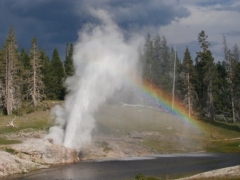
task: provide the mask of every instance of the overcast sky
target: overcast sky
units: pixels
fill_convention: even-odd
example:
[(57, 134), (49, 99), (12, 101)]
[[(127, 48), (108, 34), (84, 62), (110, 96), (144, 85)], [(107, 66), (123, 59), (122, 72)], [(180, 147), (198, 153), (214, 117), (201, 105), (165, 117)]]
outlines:
[(38, 39), (39, 47), (46, 49), (49, 56), (51, 57), (54, 48), (58, 49), (63, 61), (67, 41), (68, 42), (76, 42), (78, 38), (78, 31), (87, 23), (97, 23), (97, 20), (92, 17), (89, 12), (89, 8), (103, 9), (109, 13), (114, 21), (119, 25), (126, 34), (131, 31), (139, 33), (146, 37), (148, 32), (154, 36), (157, 31), (161, 36), (165, 35), (169, 45), (174, 46), (175, 43), (181, 59), (186, 46), (188, 45), (193, 59), (200, 46), (197, 41), (197, 37), (201, 30), (205, 31), (211, 44), (211, 49), (217, 62), (223, 59), (222, 47), (223, 49), (222, 36), (226, 36), (229, 47), (232, 47), (235, 43), (240, 45), (240, 0), (0, 0), (0, 45), (2, 48), (11, 25), (13, 25), (17, 37), (19, 48), (24, 47), (28, 52), (30, 47), (31, 41), (34, 36)]

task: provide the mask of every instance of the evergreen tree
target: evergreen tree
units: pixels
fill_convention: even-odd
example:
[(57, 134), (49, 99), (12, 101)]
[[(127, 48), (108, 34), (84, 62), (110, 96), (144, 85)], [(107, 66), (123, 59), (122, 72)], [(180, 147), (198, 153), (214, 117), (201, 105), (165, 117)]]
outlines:
[(66, 53), (66, 60), (65, 58), (64, 64), (65, 72), (66, 76), (72, 76), (74, 74), (73, 59), (73, 54), (74, 48), (72, 43), (69, 45), (67, 42)]
[(233, 89), (233, 79), (235, 75), (235, 69), (237, 64), (239, 60), (239, 51), (237, 45), (234, 46), (233, 51), (234, 52), (233, 54), (229, 48), (228, 49), (227, 42), (225, 36), (223, 36), (223, 42), (224, 48), (223, 46), (224, 52), (224, 61), (227, 73), (227, 79), (229, 86), (231, 99), (232, 113), (233, 122), (235, 123), (236, 121), (235, 103), (234, 93), (235, 95), (235, 93)]
[(27, 68), (27, 70), (31, 69), (30, 60), (30, 59), (27, 52), (26, 52), (24, 48), (22, 48), (20, 54), (19, 55), (19, 59), (22, 64), (24, 69), (26, 70)]
[(171, 92), (173, 83), (172, 79), (173, 79), (173, 64), (175, 57), (175, 52), (172, 48), (172, 52), (169, 52), (169, 48), (167, 45), (167, 41), (165, 37), (163, 35), (162, 39), (159, 34), (156, 34), (154, 40), (152, 40), (150, 35), (148, 34), (144, 48), (143, 57), (143, 75), (144, 79), (157, 86), (163, 90), (169, 93)]
[(184, 99), (183, 95), (182, 91), (183, 93), (183, 84), (181, 74), (183, 70), (183, 66), (180, 59), (179, 58), (177, 52), (176, 53), (176, 95), (179, 100), (183, 100)]
[(26, 86), (28, 86), (26, 82), (26, 79), (28, 79), (31, 67), (30, 63), (30, 59), (27, 52), (22, 48), (20, 53), (19, 56), (19, 60), (21, 63), (23, 68), (20, 70), (20, 74), (21, 82), (23, 82), (22, 87), (22, 88), (21, 92), (23, 96), (22, 99), (24, 100), (28, 100), (29, 97), (28, 94), (26, 94), (28, 87)]
[(4, 74), (5, 99), (4, 97), (6, 111), (8, 115), (12, 115), (13, 111), (19, 109), (21, 104), (21, 86), (19, 76), (19, 72), (21, 68), (20, 65), (20, 61), (18, 60), (17, 43), (13, 27), (11, 25), (9, 33), (4, 46), (4, 54), (3, 56), (4, 70), (5, 76)]
[(170, 53), (169, 51), (169, 47), (167, 45), (167, 41), (165, 37), (165, 36), (162, 37), (161, 46), (161, 61), (160, 65), (161, 71), (161, 75), (158, 77), (161, 78), (161, 88), (167, 92), (171, 92), (172, 88), (172, 79), (171, 75), (173, 74), (173, 64), (175, 53), (173, 49)]
[(198, 74), (198, 80), (197, 91), (199, 99), (200, 111), (200, 115), (203, 117), (207, 115), (213, 122), (214, 118), (214, 111), (215, 113), (214, 106), (214, 96), (213, 92), (214, 82), (216, 75), (216, 71), (214, 61), (214, 59), (211, 52), (208, 48), (209, 48), (210, 44), (207, 40), (208, 36), (207, 35), (206, 36), (204, 31), (201, 31), (198, 36), (198, 40), (201, 45), (201, 51), (197, 52), (196, 65), (197, 70)]
[(3, 56), (3, 51), (4, 50), (0, 49), (0, 106), (1, 114), (2, 114), (4, 107), (4, 97), (5, 93), (4, 82), (5, 77), (4, 79), (4, 73), (5, 69), (4, 71)]
[(35, 105), (33, 106), (36, 107), (37, 107), (38, 103), (42, 100), (44, 96), (43, 91), (44, 88), (43, 77), (41, 70), (42, 66), (42, 62), (40, 58), (40, 54), (39, 49), (37, 43), (37, 39), (34, 37), (32, 41), (32, 44), (30, 52), (30, 63), (31, 67), (29, 75), (30, 75), (27, 81), (28, 86), (28, 90), (27, 92), (31, 98), (31, 104)]
[(151, 74), (152, 78), (152, 83), (155, 85), (160, 87), (161, 85), (161, 78), (160, 80), (162, 70), (161, 69), (161, 38), (159, 34), (157, 33), (155, 36), (155, 37), (152, 43), (153, 43), (152, 50), (153, 55), (152, 56), (152, 61), (151, 68), (152, 76)]
[(43, 93), (45, 96), (43, 97), (47, 99), (50, 98), (51, 94), (54, 94), (50, 92), (51, 86), (51, 69), (50, 65), (51, 63), (49, 58), (46, 54), (44, 50), (40, 50), (40, 55), (39, 57), (41, 61), (42, 65), (41, 72), (43, 76), (43, 80), (44, 88)]
[(59, 54), (57, 50), (58, 49), (54, 49), (52, 57), (52, 60), (50, 66), (51, 82), (49, 85), (49, 97), (52, 99), (58, 99), (62, 100), (64, 98), (65, 92), (63, 85), (63, 81), (65, 76), (64, 69), (63, 65), (60, 59)]
[(236, 114), (235, 115), (235, 124), (238, 120), (239, 123), (240, 117), (240, 85), (239, 87), (240, 81), (240, 62), (238, 62), (235, 69), (235, 74), (233, 80), (233, 88), (234, 94), (235, 110)]
[(144, 55), (143, 62), (144, 60), (143, 65), (144, 63), (143, 68), (143, 78), (151, 83), (153, 83), (153, 62), (154, 56), (153, 47), (153, 43), (151, 39), (151, 36), (148, 34), (144, 48)]
[(183, 81), (183, 88), (184, 104), (188, 105), (187, 106), (188, 111), (188, 115), (189, 117), (193, 114), (194, 106), (196, 99), (196, 93), (194, 85), (194, 71), (193, 62), (189, 51), (187, 46), (184, 54), (182, 75)]
[(217, 62), (219, 63), (216, 64), (217, 76), (216, 81), (216, 85), (215, 90), (216, 88), (215, 102), (215, 106), (217, 113), (221, 114), (230, 113), (231, 113), (231, 99), (229, 85), (227, 79), (227, 73), (225, 68), (224, 63)]

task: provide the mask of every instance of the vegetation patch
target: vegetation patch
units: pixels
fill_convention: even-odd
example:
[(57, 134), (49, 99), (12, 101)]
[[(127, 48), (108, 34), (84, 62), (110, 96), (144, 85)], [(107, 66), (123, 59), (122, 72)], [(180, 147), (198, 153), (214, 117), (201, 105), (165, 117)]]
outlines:
[(11, 154), (15, 154), (15, 150), (11, 148), (7, 148), (7, 146), (4, 150), (9, 153)]
[(213, 141), (210, 141), (206, 146), (206, 150), (209, 152), (226, 152), (239, 153), (240, 151), (240, 140), (234, 140), (228, 139), (230, 140)]
[(4, 145), (15, 144), (21, 143), (21, 141), (15, 140), (8, 140), (4, 138), (1, 138), (0, 136), (0, 145)]
[(105, 141), (100, 141), (102, 142), (98, 142), (98, 146), (103, 149), (104, 152), (107, 153), (113, 149), (109, 147), (109, 143)]

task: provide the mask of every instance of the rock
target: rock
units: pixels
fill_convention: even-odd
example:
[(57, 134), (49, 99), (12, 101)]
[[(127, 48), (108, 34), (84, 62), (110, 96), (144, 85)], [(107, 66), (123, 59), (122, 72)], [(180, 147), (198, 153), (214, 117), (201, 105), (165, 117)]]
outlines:
[(30, 160), (37, 163), (44, 164), (54, 164), (67, 163), (71, 163), (79, 161), (78, 157), (78, 153), (73, 149), (69, 149), (63, 146), (64, 145), (52, 144), (50, 140), (36, 139), (29, 139), (21, 144), (19, 144), (13, 145), (12, 148), (15, 152), (17, 156), (23, 159)]
[(17, 173), (22, 173), (29, 172), (27, 171), (38, 169), (45, 168), (49, 167), (46, 165), (42, 165), (38, 163), (34, 163), (34, 162), (22, 159), (16, 156), (3, 151), (0, 151), (0, 177), (3, 176), (5, 176)]

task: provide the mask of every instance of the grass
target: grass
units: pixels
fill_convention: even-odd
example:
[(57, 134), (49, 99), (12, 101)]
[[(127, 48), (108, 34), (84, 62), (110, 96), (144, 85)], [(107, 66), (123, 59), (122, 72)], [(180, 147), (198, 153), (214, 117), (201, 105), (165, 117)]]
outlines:
[(4, 145), (15, 144), (21, 143), (21, 141), (15, 140), (8, 140), (0, 137), (0, 145)]
[(44, 104), (40, 106), (36, 109), (31, 108), (33, 107), (28, 107), (22, 108), (23, 115), (17, 116), (13, 124), (17, 126), (17, 128), (9, 127), (6, 126), (8, 122), (15, 118), (15, 115), (11, 115), (7, 116), (4, 115), (0, 116), (1, 119), (0, 124), (0, 133), (4, 133), (15, 132), (24, 129), (29, 128), (38, 129), (42, 129), (44, 130), (48, 128), (52, 125), (53, 121), (51, 121), (50, 114), (50, 110), (48, 109), (49, 110), (44, 109), (45, 106), (50, 107), (54, 107), (52, 106), (56, 104), (52, 104), (49, 102), (45, 102)]
[[(5, 135), (1, 137), (3, 137), (11, 133), (18, 133), (19, 131), (23, 131), (27, 132), (37, 130), (48, 130), (49, 128), (53, 123), (53, 122), (50, 117), (50, 111), (48, 110), (44, 110), (40, 107), (39, 109), (35, 109), (34, 112), (29, 113), (29, 108), (24, 109), (21, 111), (25, 112), (23, 115), (19, 116), (12, 115), (6, 116), (0, 116), (1, 121), (0, 122), (0, 135)], [(0, 145), (7, 145), (12, 144), (21, 143), (20, 141), (16, 140), (8, 140), (4, 138), (0, 138)], [(7, 126), (8, 122), (9, 122), (14, 119), (15, 117), (14, 124), (17, 127), (11, 127)], [(48, 104), (47, 107), (49, 106)]]
[(9, 153), (11, 154), (15, 154), (15, 150), (11, 148), (5, 148), (4, 150)]
[(154, 138), (144, 139), (142, 144), (160, 153), (169, 152), (167, 153), (176, 152), (192, 152), (197, 151), (220, 152), (240, 152), (240, 140), (229, 140), (231, 139), (240, 137), (240, 130), (238, 125), (230, 125), (222, 123), (195, 120), (191, 120), (191, 125), (182, 119), (175, 116), (159, 110), (137, 107), (132, 107), (112, 105), (105, 105), (95, 114), (97, 131), (108, 136), (118, 136), (116, 137), (126, 136), (130, 131), (147, 132), (154, 132), (159, 133), (158, 139)]
[[(203, 151), (214, 152), (240, 152), (240, 140), (229, 140), (231, 139), (240, 137), (240, 128), (236, 125), (231, 125), (223, 123), (201, 121), (199, 120), (192, 120), (192, 124), (187, 123), (183, 120), (175, 116), (159, 110), (139, 107), (132, 107), (116, 105), (105, 105), (100, 108), (99, 112), (95, 114), (96, 123), (96, 127), (93, 134), (104, 134), (108, 136), (126, 137), (131, 131), (137, 131), (141, 133), (146, 132), (154, 132), (159, 134), (157, 139), (153, 137), (142, 140), (142, 144), (159, 153), (183, 152)], [(54, 102), (49, 101), (44, 103), (44, 105), (33, 112), (29, 113), (29, 108), (23, 109), (23, 116), (17, 116), (14, 124), (19, 128), (6, 127), (7, 123), (12, 120), (15, 116), (1, 116), (0, 127), (0, 134), (4, 134), (17, 132), (21, 130), (47, 130), (53, 123), (50, 117), (50, 108), (57, 104), (62, 103), (58, 101)], [(14, 141), (4, 139), (0, 139), (0, 144), (15, 143)], [(105, 151), (109, 151), (108, 145), (104, 145)]]
[(100, 141), (102, 142), (97, 142), (99, 147), (103, 149), (103, 151), (107, 153), (113, 149), (109, 147), (109, 143), (108, 143), (104, 141)]
[(206, 150), (209, 152), (221, 152), (226, 153), (224, 152), (239, 153), (240, 151), (240, 140), (223, 140), (221, 141), (214, 141), (208, 142), (207, 147), (206, 145)]
[(153, 177), (147, 177), (142, 174), (143, 173), (139, 173), (134, 176), (136, 177), (128, 180), (161, 180), (161, 178)]

